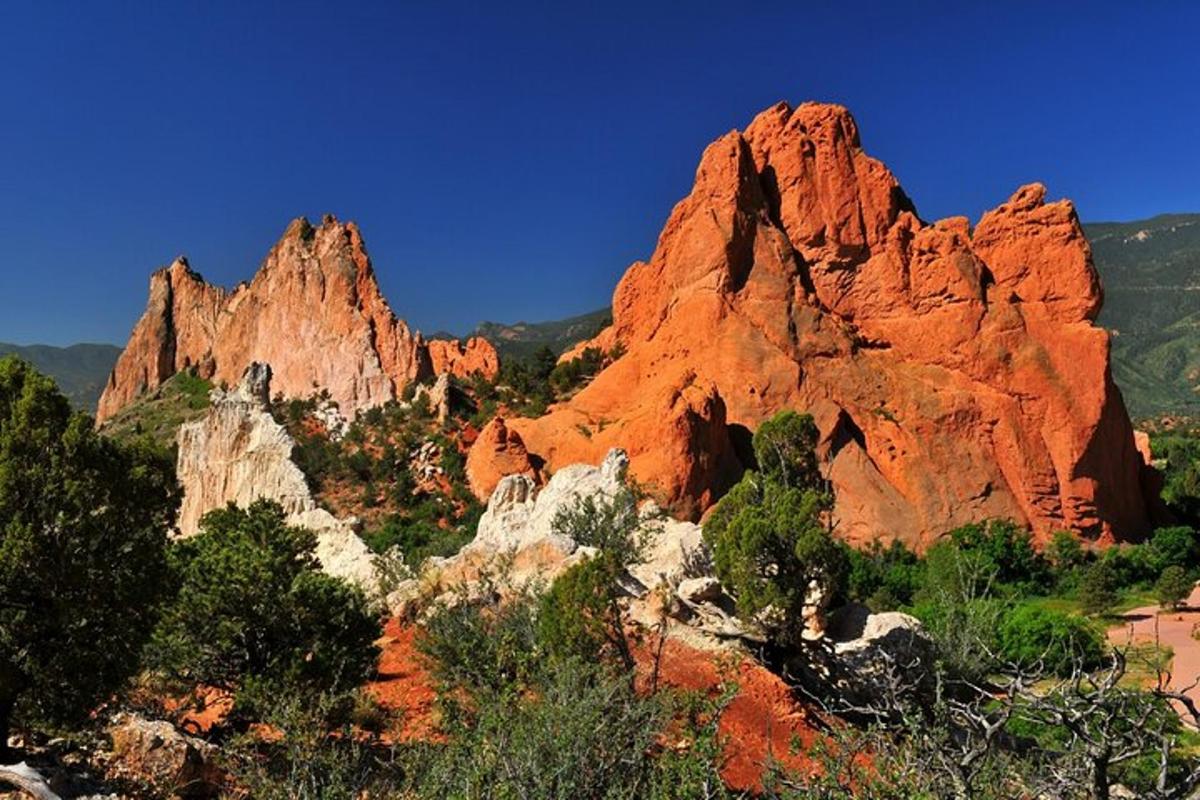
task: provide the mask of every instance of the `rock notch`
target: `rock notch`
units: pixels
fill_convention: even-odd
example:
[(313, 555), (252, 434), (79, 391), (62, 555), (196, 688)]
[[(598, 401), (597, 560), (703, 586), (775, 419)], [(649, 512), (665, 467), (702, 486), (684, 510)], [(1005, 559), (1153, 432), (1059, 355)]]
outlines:
[(327, 390), (344, 415), (397, 398), (409, 383), (444, 372), (465, 376), (477, 371), (492, 377), (500, 368), (494, 347), (477, 337), (465, 343), (439, 341), (427, 342), (395, 316), (381, 294), (358, 227), (327, 216), (318, 228), (302, 218), (292, 222), (251, 281), (229, 291), (209, 285), (181, 258), (151, 276), (148, 304), (108, 381), (96, 417), (101, 423), (142, 394), (155, 389), (175, 373), (188, 368), (218, 383), (235, 384), (252, 361), (272, 364), (275, 390), (289, 397), (307, 397), (321, 389)]
[(673, 208), (650, 261), (631, 265), (614, 292), (613, 324), (588, 345), (625, 351), (584, 389), (540, 419), (508, 419), (508, 426), (551, 470), (578, 461), (596, 462), (614, 445), (629, 450), (632, 475), (684, 514), (697, 515), (713, 502), (747, 462), (744, 439), (760, 422), (785, 407), (812, 412), (823, 434), (830, 478), (837, 493), (837, 531), (852, 541), (898, 538), (919, 547), (956, 525), (985, 517), (1010, 517), (1030, 525), (1039, 538), (1066, 527), (1096, 541), (1135, 537), (1148, 529), (1142, 465), (1124, 403), (1110, 376), (1108, 334), (1093, 323), (1103, 298), (1089, 247), (1069, 201), (1046, 202), (1042, 185), (1026, 185), (972, 228), (965, 217), (925, 223), (888, 169), (863, 151), (853, 117), (841, 106), (809, 103), (794, 108), (782, 102), (710, 145), (703, 154), (691, 193)]

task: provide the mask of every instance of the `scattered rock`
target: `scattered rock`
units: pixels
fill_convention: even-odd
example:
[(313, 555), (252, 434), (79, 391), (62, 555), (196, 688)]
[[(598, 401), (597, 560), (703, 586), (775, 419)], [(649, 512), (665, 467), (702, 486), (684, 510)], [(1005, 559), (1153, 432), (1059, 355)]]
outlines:
[[(503, 580), (502, 590), (522, 591), (527, 587), (547, 583), (573, 565), (593, 555), (596, 551), (573, 540), (555, 526), (558, 515), (588, 496), (599, 501), (618, 499), (625, 486), (629, 461), (623, 450), (612, 450), (599, 466), (577, 464), (564, 467), (539, 491), (532, 479), (524, 475), (511, 475), (501, 478), (492, 494), (473, 541), (452, 558), (431, 560), (420, 576), (404, 583), (387, 598), (390, 610), (397, 615), (412, 616), (419, 606), (436, 599), (448, 601), (450, 589), (473, 588), (485, 574), (504, 568), (504, 574), (491, 576)], [(625, 587), (630, 595), (630, 617), (650, 625), (661, 621), (662, 599), (674, 596), (677, 584), (693, 576), (698, 566), (705, 564), (700, 528), (694, 524), (666, 518), (650, 503), (639, 511), (643, 533), (650, 539), (646, 561), (631, 568)], [(724, 613), (715, 608), (709, 612), (713, 620), (720, 620)], [(721, 621), (716, 627), (729, 628)]]

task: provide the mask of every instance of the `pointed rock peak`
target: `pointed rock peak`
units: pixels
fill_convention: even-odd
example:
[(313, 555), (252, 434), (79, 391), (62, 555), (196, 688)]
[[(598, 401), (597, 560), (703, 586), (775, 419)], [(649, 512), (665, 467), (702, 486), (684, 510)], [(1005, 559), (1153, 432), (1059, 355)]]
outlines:
[(856, 120), (846, 107), (839, 104), (812, 102), (804, 102), (797, 107), (789, 122), (792, 126), (799, 126), (815, 138), (823, 131), (829, 131), (835, 136), (840, 134), (854, 147), (861, 147)]
[(1034, 182), (1020, 187), (1004, 205), (1008, 210), (1016, 212), (1030, 211), (1045, 204), (1046, 188), (1042, 183)]
[(307, 240), (311, 238), (315, 231), (312, 225), (306, 217), (302, 216), (293, 220), (286, 229), (283, 235), (282, 239), (290, 239)]
[(272, 370), (269, 364), (258, 362), (251, 362), (247, 367), (235, 392), (237, 399), (255, 403), (264, 408), (268, 407), (270, 403), (270, 392), (272, 376)]
[(170, 265), (158, 271), (165, 276), (170, 284), (177, 285), (184, 280), (188, 280), (198, 282), (203, 282), (203, 278), (199, 273), (192, 269), (186, 256), (180, 254), (172, 261)]

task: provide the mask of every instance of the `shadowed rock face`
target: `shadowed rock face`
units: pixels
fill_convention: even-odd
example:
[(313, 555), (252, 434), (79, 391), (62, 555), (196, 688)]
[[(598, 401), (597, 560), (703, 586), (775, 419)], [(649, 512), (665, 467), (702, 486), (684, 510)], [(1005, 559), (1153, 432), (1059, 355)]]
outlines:
[(1148, 526), (1140, 463), (1125, 407), (1109, 373), (1109, 336), (1093, 324), (1103, 298), (1087, 242), (1069, 201), (1046, 202), (1042, 185), (1026, 185), (972, 228), (964, 217), (924, 223), (888, 168), (862, 151), (855, 122), (844, 107), (820, 104), (777, 105), (706, 148), (692, 190), (673, 210), (650, 261), (631, 266), (614, 292), (612, 326), (584, 346), (623, 347), (625, 353), (568, 402), (538, 420), (510, 419), (507, 424), (550, 469), (578, 461), (597, 461), (612, 446), (628, 449), (632, 475), (686, 515), (704, 511), (738, 474), (737, 441), (781, 408), (808, 410), (817, 419), (837, 500), (837, 531), (850, 540), (898, 538), (920, 547), (948, 528), (984, 517), (1011, 517), (1029, 524), (1040, 538), (1064, 527), (1099, 541), (1139, 536)]
[(481, 338), (460, 345), (456, 342), (427, 342), (394, 315), (381, 294), (358, 227), (328, 217), (316, 228), (303, 219), (294, 221), (268, 255), (254, 279), (230, 292), (207, 284), (182, 258), (152, 275), (147, 309), (137, 324), (101, 398), (97, 418), (101, 423), (141, 394), (154, 389), (178, 371), (192, 367), (203, 377), (234, 386), (251, 361), (269, 363), (274, 371), (274, 389), (288, 397), (307, 397), (320, 389), (328, 390), (346, 416), (397, 397), (410, 382), (442, 372), (465, 376), (477, 371), (491, 377), (500, 367), (494, 348)]

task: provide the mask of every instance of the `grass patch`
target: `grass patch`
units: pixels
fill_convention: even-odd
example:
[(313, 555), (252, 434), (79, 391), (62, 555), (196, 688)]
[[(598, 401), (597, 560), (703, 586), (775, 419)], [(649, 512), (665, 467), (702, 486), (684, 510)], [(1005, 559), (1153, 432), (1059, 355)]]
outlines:
[(175, 446), (178, 430), (184, 424), (200, 417), (209, 406), (209, 394), (213, 387), (211, 382), (186, 371), (172, 376), (155, 391), (142, 397), (125, 407), (104, 424), (102, 432), (118, 440), (127, 441), (141, 437), (148, 437), (158, 446), (169, 449)]

